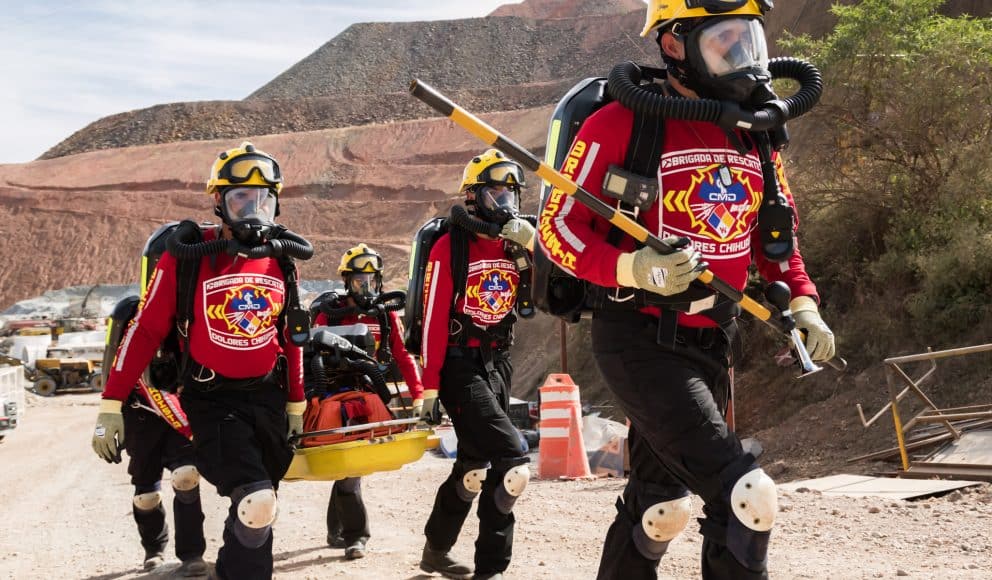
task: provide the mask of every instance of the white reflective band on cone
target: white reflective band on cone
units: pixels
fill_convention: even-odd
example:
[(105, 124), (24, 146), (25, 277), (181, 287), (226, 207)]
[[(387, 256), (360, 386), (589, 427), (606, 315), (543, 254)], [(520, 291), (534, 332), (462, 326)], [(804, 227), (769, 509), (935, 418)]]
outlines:
[(548, 428), (540, 428), (539, 432), (541, 438), (569, 438), (569, 429), (562, 427), (550, 427)]
[(542, 402), (579, 401), (580, 399), (578, 390), (576, 389), (569, 392), (541, 392), (540, 397)]
[(572, 412), (568, 409), (550, 409), (542, 408), (540, 412), (540, 417), (542, 420), (549, 419), (568, 419)]

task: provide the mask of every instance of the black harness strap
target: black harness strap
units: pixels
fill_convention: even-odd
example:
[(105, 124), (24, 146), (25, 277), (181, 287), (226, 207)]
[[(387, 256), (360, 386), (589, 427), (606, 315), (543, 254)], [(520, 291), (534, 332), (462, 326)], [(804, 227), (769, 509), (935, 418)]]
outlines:
[(452, 223), (449, 233), (451, 240), (451, 265), (453, 285), (453, 295), (450, 306), (449, 315), (450, 320), (449, 335), (460, 346), (464, 347), (472, 337), (480, 341), (480, 351), (487, 373), (495, 373), (493, 341), (496, 345), (495, 350), (501, 351), (507, 349), (512, 344), (513, 336), (512, 331), (516, 318), (511, 312), (498, 323), (485, 329), (480, 328), (474, 324), (471, 317), (462, 312), (455, 311), (456, 302), (463, 296), (467, 282), (467, 274), (469, 255), (469, 233), (462, 228)]
[[(191, 364), (190, 341), (189, 333), (194, 321), (194, 304), (201, 262), (199, 258), (177, 259), (176, 274), (176, 287), (177, 291), (175, 320), (177, 334), (182, 350), (179, 375), (183, 380), (194, 371), (193, 366), (197, 366), (196, 373), (202, 381), (205, 368), (198, 364)], [(280, 313), (276, 323), (278, 341), (284, 349), (286, 344), (284, 333), (288, 311), (300, 311), (298, 278), (294, 260), (287, 256), (281, 256), (277, 260), (284, 277), (286, 296), (284, 307)], [(281, 359), (274, 369), (281, 369), (276, 373), (281, 383), (287, 384), (285, 374), (286, 366)], [(246, 383), (259, 380), (259, 378), (242, 380)]]

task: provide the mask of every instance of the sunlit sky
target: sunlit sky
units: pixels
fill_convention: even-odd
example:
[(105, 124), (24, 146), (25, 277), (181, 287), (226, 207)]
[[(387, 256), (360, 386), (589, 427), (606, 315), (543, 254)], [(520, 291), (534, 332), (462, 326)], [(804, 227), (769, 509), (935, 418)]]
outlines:
[(323, 45), (351, 24), (356, 22), (441, 20), (484, 16), (500, 5), (519, 0), (323, 0), (285, 0), (277, 2), (250, 0), (169, 0), (103, 0), (26, 2), (21, 0), (0, 0), (0, 71), (0, 163), (29, 162), (87, 124), (108, 115), (170, 102), (242, 99)]

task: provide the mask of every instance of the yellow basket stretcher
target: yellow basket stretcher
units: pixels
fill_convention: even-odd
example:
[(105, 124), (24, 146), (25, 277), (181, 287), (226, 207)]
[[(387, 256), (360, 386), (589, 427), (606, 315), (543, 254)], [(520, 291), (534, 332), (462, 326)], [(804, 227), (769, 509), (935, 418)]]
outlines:
[(371, 437), (372, 430), (387, 427), (405, 427), (419, 422), (419, 419), (399, 419), (300, 434), (297, 440), (311, 436), (352, 433), (367, 430), (371, 433), (368, 439), (350, 441), (329, 445), (296, 449), (291, 465), (283, 479), (287, 481), (307, 480), (312, 481), (329, 481), (368, 475), (376, 472), (396, 470), (419, 459), (427, 449), (437, 447), (439, 442), (431, 429), (400, 430), (377, 437)]

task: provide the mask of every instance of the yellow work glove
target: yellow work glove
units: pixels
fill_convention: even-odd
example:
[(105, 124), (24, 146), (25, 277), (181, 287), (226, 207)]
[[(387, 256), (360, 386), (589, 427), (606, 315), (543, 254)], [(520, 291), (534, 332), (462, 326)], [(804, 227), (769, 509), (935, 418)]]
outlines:
[(307, 405), (306, 401), (300, 401), (296, 402), (287, 402), (286, 407), (288, 422), (288, 427), (287, 438), (303, 433), (303, 414)]
[(805, 345), (812, 361), (825, 361), (833, 358), (835, 351), (834, 336), (832, 332), (819, 315), (817, 304), (810, 296), (800, 296), (791, 300), (790, 307), (796, 323), (796, 327), (806, 334)]
[(421, 398), (414, 399), (411, 404), (411, 412), (410, 417), (415, 418), (419, 418), (422, 412), (424, 400), (422, 396)]
[(503, 227), (500, 236), (521, 246), (532, 252), (534, 247), (535, 228), (526, 220), (518, 218), (512, 218)]
[(121, 411), (122, 401), (109, 399), (102, 399), (93, 436), (91, 441), (93, 449), (97, 455), (109, 463), (121, 463), (121, 451), (124, 446), (124, 423)]
[(434, 389), (424, 390), (419, 416), (421, 420), (431, 425), (438, 425), (441, 421), (440, 405), (438, 398), (438, 391)]
[(699, 252), (687, 246), (688, 238), (670, 237), (662, 240), (678, 250), (670, 254), (662, 254), (647, 246), (634, 252), (621, 254), (616, 267), (618, 285), (624, 287), (635, 287), (665, 296), (671, 296), (684, 292), (706, 267), (701, 261)]

